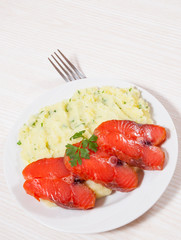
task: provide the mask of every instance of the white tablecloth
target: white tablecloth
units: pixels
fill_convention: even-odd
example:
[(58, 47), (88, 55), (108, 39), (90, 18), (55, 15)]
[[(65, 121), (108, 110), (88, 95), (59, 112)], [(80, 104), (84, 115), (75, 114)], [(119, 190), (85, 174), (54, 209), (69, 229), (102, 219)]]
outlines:
[(128, 240), (141, 239), (145, 240), (162, 239), (176, 240), (181, 238), (181, 163), (179, 158), (174, 176), (167, 189), (158, 202), (145, 214), (133, 222), (121, 228), (108, 232), (92, 235), (70, 234), (58, 232), (48, 228), (32, 220), (16, 203), (8, 188), (4, 177), (2, 159), (4, 146), (9, 131), (18, 117), (33, 100), (50, 89), (63, 83), (62, 79), (49, 63), (47, 59), (55, 49), (60, 48), (75, 64), (79, 64), (86, 75), (92, 77), (107, 76), (133, 82), (148, 90), (160, 100), (172, 117), (178, 132), (179, 142), (181, 134), (181, 53), (181, 0), (140, 0), (136, 1), (112, 0), (73, 1), (35, 0), (28, 1), (20, 0), (1, 0), (0, 5), (0, 152), (1, 156), (0, 175), (0, 239), (18, 240), (23, 239), (49, 240), (78, 239), (96, 240), (121, 239)]

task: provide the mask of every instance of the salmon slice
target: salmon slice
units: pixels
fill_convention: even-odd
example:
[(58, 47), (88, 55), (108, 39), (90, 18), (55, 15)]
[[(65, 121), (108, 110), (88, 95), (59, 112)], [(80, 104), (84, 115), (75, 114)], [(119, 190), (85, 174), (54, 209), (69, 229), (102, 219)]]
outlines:
[(24, 169), (22, 173), (25, 179), (40, 178), (59, 178), (66, 177), (70, 175), (70, 173), (67, 169), (63, 163), (63, 158), (44, 158), (46, 159), (41, 159), (34, 162), (33, 162), (26, 167)]
[(65, 168), (63, 158), (52, 158), (50, 159), (42, 159), (32, 163), (25, 167), (23, 171), (23, 175), (26, 180), (23, 186), (26, 192), (30, 195), (36, 198), (37, 200), (42, 199), (51, 201), (62, 207), (66, 208), (85, 209), (93, 208), (95, 204), (96, 197), (93, 191), (88, 187), (79, 179), (72, 174), (69, 170)]
[[(161, 143), (165, 140), (166, 134), (161, 130), (156, 134), (156, 129), (163, 129), (161, 127), (154, 125), (152, 130), (151, 125), (141, 125), (139, 130), (136, 123), (130, 121), (112, 120), (101, 124), (97, 129), (96, 127), (94, 134), (98, 136), (97, 145), (102, 149), (116, 156), (123, 161), (127, 162), (130, 165), (138, 167), (147, 170), (162, 170), (164, 165), (165, 155), (161, 148), (157, 146), (153, 146)], [(158, 134), (159, 136), (157, 140)]]
[[(109, 154), (99, 149), (96, 153), (92, 151), (90, 151), (90, 159), (82, 159), (82, 163), (83, 164), (72, 167), (71, 166), (69, 157), (65, 155), (64, 160), (65, 166), (72, 172), (82, 178), (86, 180), (90, 179), (90, 180), (94, 181), (114, 190), (122, 191), (126, 192), (130, 191), (134, 189), (138, 186), (138, 175), (135, 169), (129, 166), (125, 163), (121, 161), (116, 157)], [(80, 144), (74, 144), (77, 146)]]
[(165, 128), (162, 127), (157, 125), (149, 124), (139, 124), (133, 121), (127, 120), (112, 120), (101, 123), (97, 128), (96, 128), (94, 133), (98, 136), (107, 133), (111, 132), (115, 132), (124, 135), (124, 136), (137, 141), (140, 142), (144, 143), (148, 145), (155, 145), (155, 146), (159, 145), (165, 141), (166, 137), (166, 132)]
[(71, 188), (69, 184), (60, 179), (55, 179), (37, 178), (32, 178), (34, 179), (30, 179), (26, 180), (23, 186), (27, 193), (28, 194), (33, 196), (38, 200), (41, 198), (45, 200), (50, 200), (54, 202), (58, 205), (62, 205), (69, 206), (67, 205), (71, 204)]

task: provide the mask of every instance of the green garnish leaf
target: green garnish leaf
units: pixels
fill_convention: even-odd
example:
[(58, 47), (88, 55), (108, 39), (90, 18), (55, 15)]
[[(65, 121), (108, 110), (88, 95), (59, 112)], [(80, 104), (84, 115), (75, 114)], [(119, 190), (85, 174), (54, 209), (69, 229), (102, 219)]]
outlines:
[(65, 107), (65, 111), (68, 112), (68, 103)]
[(70, 138), (70, 140), (78, 138), (83, 137), (83, 133), (86, 131), (84, 130), (81, 131), (76, 133)]
[(66, 147), (66, 155), (70, 157), (70, 163), (72, 167), (77, 166), (77, 164), (81, 165), (82, 163), (82, 159), (90, 159), (90, 154), (89, 150), (96, 152), (98, 148), (98, 146), (96, 142), (98, 138), (97, 136), (93, 134), (88, 140), (83, 134), (84, 132), (85, 134), (85, 130), (82, 130), (82, 131), (75, 133), (70, 139), (70, 140), (82, 137), (82, 141), (79, 144), (79, 146), (76, 146), (71, 144), (67, 144)]
[(41, 123), (41, 127), (43, 127), (43, 123)]
[(125, 101), (122, 103), (126, 104), (126, 101)]
[(72, 167), (77, 166), (77, 161), (80, 166), (82, 163), (82, 159), (81, 159), (79, 151), (73, 155), (70, 156), (70, 160), (71, 158), (70, 162)]
[(98, 146), (96, 142), (90, 142), (89, 145), (89, 149), (95, 152), (97, 151), (97, 148)]
[(73, 167), (77, 165), (77, 161), (71, 160), (70, 161), (71, 167)]
[(77, 155), (77, 160), (79, 165), (83, 164), (82, 163), (82, 158), (81, 160), (80, 156)]
[(129, 92), (131, 92), (132, 88), (129, 88)]
[(20, 140), (17, 142), (17, 145), (21, 145), (22, 144)]
[(96, 142), (98, 138), (97, 136), (93, 134), (89, 139), (89, 141), (94, 142)]
[(86, 139), (82, 141), (82, 145), (84, 149), (85, 148), (88, 146), (88, 140)]
[(69, 144), (68, 145), (67, 143), (66, 148), (70, 148), (74, 145)]
[(32, 126), (35, 126), (36, 125), (36, 121), (32, 123)]
[(140, 105), (139, 103), (138, 108), (141, 109), (142, 107), (141, 103)]
[(82, 148), (80, 149), (81, 155), (81, 157), (87, 159), (91, 158), (90, 157), (88, 149), (84, 148)]
[(69, 156), (75, 154), (78, 149), (79, 148), (70, 144), (67, 144), (66, 147), (67, 147), (66, 152), (67, 155)]

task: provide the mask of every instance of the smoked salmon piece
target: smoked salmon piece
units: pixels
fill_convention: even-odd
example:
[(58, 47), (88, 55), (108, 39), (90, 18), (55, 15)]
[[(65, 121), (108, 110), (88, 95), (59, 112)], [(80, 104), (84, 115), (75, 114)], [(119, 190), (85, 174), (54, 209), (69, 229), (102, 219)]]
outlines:
[(95, 130), (94, 133), (98, 138), (97, 143), (99, 147), (103, 150), (112, 154), (116, 156), (130, 165), (138, 167), (147, 170), (162, 170), (164, 163), (165, 159), (165, 155), (161, 148), (157, 146), (164, 142), (166, 138), (166, 132), (164, 128), (156, 125), (147, 124), (143, 125), (131, 121), (123, 120), (112, 120), (101, 123)]
[[(137, 171), (133, 168), (129, 166), (124, 162), (120, 161), (117, 157), (113, 156), (108, 153), (99, 149), (96, 153), (92, 151), (89, 152), (90, 156), (90, 159), (82, 159), (82, 163), (83, 164), (72, 167), (70, 163), (70, 157), (65, 155), (64, 160), (64, 161), (66, 168), (73, 172), (73, 173), (86, 180), (90, 179), (90, 180), (94, 181), (114, 190), (116, 190), (126, 192), (130, 191), (138, 187), (138, 176)], [(75, 146), (79, 146), (79, 142), (78, 144), (75, 144)]]
[(137, 141), (140, 142), (150, 145), (155, 145), (155, 146), (159, 145), (165, 141), (166, 137), (166, 132), (165, 128), (162, 127), (157, 125), (151, 124), (139, 124), (133, 121), (127, 120), (109, 120), (111, 121), (106, 121), (101, 124), (96, 128), (94, 133), (98, 136), (104, 134), (112, 132), (118, 133), (124, 135), (124, 136)]
[(24, 169), (22, 172), (23, 175), (26, 180), (28, 179), (39, 178), (50, 178), (54, 179), (58, 178), (67, 177), (70, 175), (70, 171), (68, 170), (67, 169), (63, 163), (63, 162), (62, 158), (44, 158), (46, 159), (41, 159), (34, 162), (33, 162), (26, 167)]
[(51, 158), (49, 159), (42, 159), (32, 163), (27, 166), (23, 171), (23, 175), (26, 180), (23, 186), (27, 194), (34, 196), (37, 200), (42, 199), (51, 201), (62, 207), (67, 208), (86, 209), (93, 208), (95, 204), (95, 200), (96, 198), (94, 192), (82, 182), (82, 180), (74, 176), (69, 170), (65, 168), (63, 158)]

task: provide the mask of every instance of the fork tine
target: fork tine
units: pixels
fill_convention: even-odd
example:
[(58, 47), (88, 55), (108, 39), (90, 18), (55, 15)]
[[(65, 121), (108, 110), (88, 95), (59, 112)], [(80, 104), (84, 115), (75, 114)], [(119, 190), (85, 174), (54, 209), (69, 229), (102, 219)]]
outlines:
[(79, 76), (77, 77), (73, 72), (64, 62), (57, 54), (55, 51), (54, 53), (61, 62), (68, 70), (72, 75), (72, 76), (75, 80), (79, 78)]
[(72, 77), (70, 75), (61, 65), (53, 55), (51, 55), (52, 57), (56, 62), (59, 66), (64, 72), (67, 76), (67, 78), (71, 81), (75, 79), (72, 79)]
[(64, 75), (63, 73), (62, 75), (62, 73), (57, 67), (51, 60), (49, 57), (48, 59), (53, 66), (62, 77), (66, 82), (70, 82), (68, 80)]
[(62, 54), (64, 53), (60, 53), (62, 52), (58, 49), (57, 48), (58, 51), (62, 56), (69, 64), (76, 73), (77, 74), (79, 78), (85, 78), (85, 77), (72, 63)]

